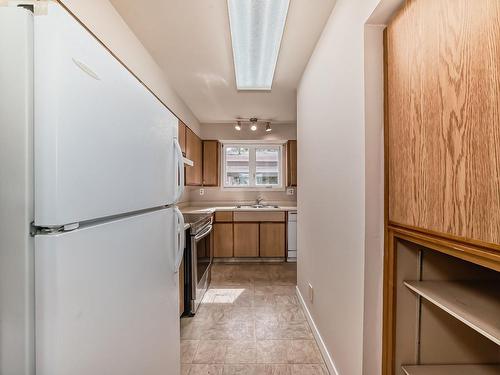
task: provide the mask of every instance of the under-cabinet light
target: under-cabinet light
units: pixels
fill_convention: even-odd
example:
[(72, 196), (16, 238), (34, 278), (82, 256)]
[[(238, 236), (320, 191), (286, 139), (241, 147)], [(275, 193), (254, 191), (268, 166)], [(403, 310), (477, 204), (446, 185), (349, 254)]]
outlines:
[(228, 0), (228, 6), (237, 89), (242, 90), (271, 90), (275, 70), (289, 6), (289, 0)]

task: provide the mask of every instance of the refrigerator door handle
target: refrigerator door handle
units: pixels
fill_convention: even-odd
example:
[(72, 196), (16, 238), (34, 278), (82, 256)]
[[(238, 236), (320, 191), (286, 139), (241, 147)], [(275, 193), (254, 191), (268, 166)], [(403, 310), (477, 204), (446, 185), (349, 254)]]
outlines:
[(176, 159), (178, 171), (178, 185), (176, 185), (176, 190), (174, 200), (174, 204), (178, 202), (184, 192), (184, 183), (185, 179), (184, 172), (184, 165), (183, 156), (182, 152), (181, 147), (177, 138), (174, 138), (174, 145), (176, 152)]
[(178, 274), (180, 266), (183, 258), (184, 249), (185, 245), (185, 234), (184, 227), (185, 225), (184, 218), (181, 212), (178, 207), (175, 207), (174, 210), (176, 217), (175, 226), (176, 224), (175, 234), (176, 232), (176, 245), (177, 247), (175, 251), (174, 267), (174, 272)]

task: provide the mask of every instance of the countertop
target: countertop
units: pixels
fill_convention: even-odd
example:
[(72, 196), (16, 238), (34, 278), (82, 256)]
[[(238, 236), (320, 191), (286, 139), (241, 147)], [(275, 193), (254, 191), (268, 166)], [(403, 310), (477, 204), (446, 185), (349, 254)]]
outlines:
[(191, 206), (189, 205), (184, 207), (180, 207), (181, 212), (186, 214), (197, 213), (213, 213), (217, 211), (255, 211), (260, 212), (273, 211), (271, 212), (280, 211), (294, 211), (298, 210), (296, 206), (280, 206), (277, 208), (272, 207), (266, 208), (255, 208), (247, 207), (239, 208), (235, 205), (229, 206)]

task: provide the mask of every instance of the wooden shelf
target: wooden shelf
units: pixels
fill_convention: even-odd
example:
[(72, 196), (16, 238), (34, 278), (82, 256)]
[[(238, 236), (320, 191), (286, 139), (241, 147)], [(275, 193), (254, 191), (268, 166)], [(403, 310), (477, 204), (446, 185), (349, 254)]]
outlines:
[(468, 282), (422, 281), (408, 281), (404, 282), (405, 286), (435, 305), (494, 342), (500, 346), (500, 282)]
[(402, 369), (406, 375), (496, 375), (500, 374), (500, 365), (424, 365), (422, 366), (403, 366)]

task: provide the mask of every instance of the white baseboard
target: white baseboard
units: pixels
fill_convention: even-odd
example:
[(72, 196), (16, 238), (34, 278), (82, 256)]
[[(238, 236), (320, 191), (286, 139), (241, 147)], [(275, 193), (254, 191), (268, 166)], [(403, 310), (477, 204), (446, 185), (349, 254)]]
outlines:
[(324, 360), (330, 374), (331, 375), (340, 375), (336, 368), (334, 362), (329, 353), (316, 325), (308, 308), (297, 285), (296, 291), (298, 298), (305, 312), (307, 320), (310, 326)]

